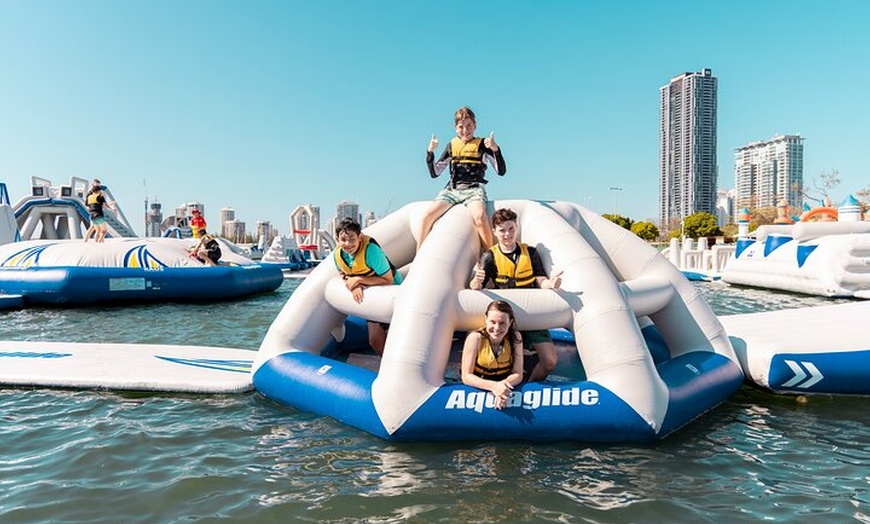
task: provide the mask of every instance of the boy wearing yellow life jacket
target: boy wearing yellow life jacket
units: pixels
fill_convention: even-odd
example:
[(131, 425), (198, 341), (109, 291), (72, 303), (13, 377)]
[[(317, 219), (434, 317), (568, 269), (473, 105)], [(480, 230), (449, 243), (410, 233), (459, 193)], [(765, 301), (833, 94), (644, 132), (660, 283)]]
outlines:
[(506, 173), (506, 167), (502, 152), (495, 140), (493, 133), (482, 139), (474, 136), (476, 129), (476, 122), (474, 112), (466, 106), (457, 110), (454, 117), (457, 136), (450, 141), (439, 159), (435, 162), (434, 153), (439, 143), (434, 133), (427, 149), (426, 161), (431, 178), (437, 178), (448, 165), (450, 169), (450, 180), (444, 189), (440, 191), (424, 215), (417, 245), (418, 250), (436, 221), (454, 205), (465, 204), (470, 212), (485, 249), (493, 244), (492, 232), (487, 219), (485, 206), (487, 199), (485, 188), (487, 181), (484, 176), (489, 162), (500, 177)]
[[(500, 289), (527, 288), (558, 289), (561, 285), (561, 272), (548, 278), (539, 255), (534, 247), (517, 242), (517, 214), (511, 210), (502, 208), (494, 212), (492, 220), (493, 231), (497, 241), (490, 249), (484, 252), (475, 270), (475, 274), (469, 285), (470, 289), (478, 290), (488, 287)], [(525, 368), (525, 380), (530, 381), (543, 381), (555, 367), (557, 359), (554, 345), (548, 330), (521, 331), (526, 356), (524, 360)]]
[[(385, 285), (399, 285), (403, 278), (393, 266), (381, 248), (374, 239), (361, 233), (361, 225), (354, 218), (344, 218), (336, 227), (335, 231), (338, 248), (334, 252), (334, 262), (346, 285), (356, 301), (362, 303), (364, 296), (364, 291), (367, 287)], [(382, 355), (389, 324), (367, 321), (370, 346), (378, 355)]]

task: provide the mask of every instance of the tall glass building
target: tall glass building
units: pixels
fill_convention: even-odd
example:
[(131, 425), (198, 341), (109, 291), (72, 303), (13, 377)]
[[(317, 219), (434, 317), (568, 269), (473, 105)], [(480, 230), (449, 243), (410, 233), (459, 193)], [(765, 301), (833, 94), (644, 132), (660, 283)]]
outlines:
[(686, 72), (670, 80), (668, 84), (660, 88), (660, 212), (659, 217), (662, 230), (668, 231), (679, 227), (682, 219), (697, 212), (706, 212), (716, 215), (717, 199), (717, 79), (709, 68), (698, 72)]

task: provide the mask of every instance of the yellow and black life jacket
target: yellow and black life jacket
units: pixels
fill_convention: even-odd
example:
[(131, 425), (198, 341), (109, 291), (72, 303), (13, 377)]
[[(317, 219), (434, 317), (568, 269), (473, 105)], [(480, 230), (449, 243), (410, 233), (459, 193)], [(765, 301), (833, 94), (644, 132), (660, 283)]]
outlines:
[(513, 355), (511, 343), (506, 337), (503, 342), (502, 350), (498, 356), (495, 355), (484, 327), (478, 330), (482, 337), (481, 348), (480, 346), (474, 368), (474, 374), (479, 377), (491, 380), (503, 380), (510, 375), (513, 367)]
[(515, 288), (534, 287), (536, 280), (533, 271), (532, 263), (527, 244), (518, 243), (521, 251), (516, 264), (507, 256), (503, 253), (497, 244), (492, 247), (493, 259), (496, 265), (497, 273), (495, 280), (496, 286), (503, 289), (517, 287)]
[(374, 241), (369, 236), (361, 234), (360, 245), (354, 257), (353, 266), (349, 266), (341, 255), (341, 248), (335, 249), (334, 254), (335, 262), (340, 272), (347, 276), (370, 276), (375, 274), (375, 271), (366, 264), (366, 251), (370, 241)]
[(90, 212), (102, 212), (103, 204), (100, 199), (103, 197), (103, 201), (106, 201), (101, 192), (90, 192), (86, 197), (86, 204)]
[(483, 153), (481, 150), (482, 138), (474, 138), (466, 143), (460, 137), (454, 137), (451, 141), (451, 164), (461, 164), (467, 167), (471, 165), (483, 165)]

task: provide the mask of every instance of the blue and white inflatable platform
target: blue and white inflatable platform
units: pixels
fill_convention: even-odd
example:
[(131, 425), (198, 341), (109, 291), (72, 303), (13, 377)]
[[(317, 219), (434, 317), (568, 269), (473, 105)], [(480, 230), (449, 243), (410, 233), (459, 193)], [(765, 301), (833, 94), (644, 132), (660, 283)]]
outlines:
[(149, 344), (125, 344), (18, 341), (0, 341), (0, 385), (26, 387), (50, 387), (136, 391), (222, 394), (246, 392), (252, 389), (250, 370), (254, 352), (249, 350), (215, 347)]
[[(471, 290), (465, 288), (479, 254), (477, 235), (467, 208), (456, 205), (438, 221), (415, 257), (415, 235), (428, 202), (409, 204), (368, 228), (395, 264), (407, 271), (403, 285), (367, 288), (363, 303), (354, 302), (332, 264), (319, 264), (293, 294), (265, 336), (252, 368), (254, 387), (265, 396), (299, 408), (326, 415), (386, 439), (408, 441), (504, 439), (642, 442), (660, 439), (726, 400), (740, 387), (744, 376), (726, 332), (697, 290), (666, 258), (630, 232), (572, 203), (516, 200), (490, 203), (490, 210), (506, 206), (517, 212), (521, 241), (537, 247), (547, 270), (563, 270), (562, 290)], [(491, 394), (444, 379), (455, 333), (478, 328), (486, 305), (496, 297), (512, 303), (520, 329), (564, 329), (573, 345), (573, 356), (586, 378), (523, 384), (514, 391), (505, 410), (495, 410)], [(327, 357), (353, 337), (346, 319), (349, 315), (391, 323), (384, 354), (377, 372)]]
[(758, 227), (755, 241), (748, 239), (738, 240), (735, 256), (728, 260), (722, 274), (722, 281), (733, 284), (788, 291), (828, 297), (870, 298), (870, 222), (800, 222), (794, 225), (771, 225)]
[(808, 395), (814, 394), (833, 395), (870, 395), (870, 330), (867, 326), (867, 320), (870, 316), (870, 302), (858, 301), (853, 303), (719, 317), (730, 337), (748, 381), (777, 393)]
[(196, 242), (191, 239), (151, 238), (111, 238), (101, 243), (78, 240), (35, 240), (16, 242), (0, 246), (0, 295), (22, 295), (24, 305), (47, 304), (75, 306), (108, 303), (134, 303), (168, 301), (182, 301), (191, 302), (233, 299), (276, 290), (284, 279), (279, 268), (258, 264), (232, 251), (228, 245), (222, 245), (221, 265), (208, 267), (189, 256), (189, 250)]

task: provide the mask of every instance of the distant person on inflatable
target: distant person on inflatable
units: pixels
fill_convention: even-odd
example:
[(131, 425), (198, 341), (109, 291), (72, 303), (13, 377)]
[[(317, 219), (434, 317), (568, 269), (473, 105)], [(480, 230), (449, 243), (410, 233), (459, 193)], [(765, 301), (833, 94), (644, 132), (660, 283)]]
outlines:
[(494, 406), (497, 410), (504, 408), (514, 387), (521, 383), (523, 374), (523, 345), (521, 337), (516, 328), (512, 307), (506, 302), (501, 300), (495, 300), (488, 305), (484, 318), (484, 327), (468, 333), (463, 348), (461, 364), (461, 381), (466, 385), (491, 392), (495, 398)]
[(471, 213), (484, 248), (489, 248), (493, 243), (492, 233), (487, 219), (485, 206), (487, 199), (485, 188), (487, 181), (484, 176), (488, 163), (492, 165), (498, 175), (503, 176), (506, 172), (505, 161), (493, 133), (483, 139), (474, 136), (476, 129), (476, 122), (474, 112), (466, 106), (456, 110), (454, 117), (457, 136), (452, 139), (436, 163), (434, 153), (440, 142), (433, 133), (427, 151), (426, 160), (431, 179), (438, 177), (449, 164), (451, 178), (444, 189), (440, 191), (424, 215), (417, 247), (418, 251), (436, 221), (454, 205), (465, 204)]
[[(334, 250), (334, 262), (347, 288), (359, 304), (364, 301), (364, 290), (368, 287), (386, 285), (399, 285), (403, 278), (393, 266), (382, 249), (373, 238), (361, 233), (361, 225), (354, 219), (348, 217), (339, 222), (335, 230), (338, 249)], [(379, 355), (383, 354), (389, 324), (369, 321), (367, 322), (370, 347)]]
[[(480, 262), (475, 266), (475, 273), (469, 285), (470, 289), (479, 290), (489, 286), (499, 289), (526, 288), (559, 289), (561, 285), (561, 271), (548, 279), (538, 251), (533, 247), (517, 242), (517, 214), (509, 209), (503, 208), (495, 211), (492, 220), (492, 225), (497, 244), (482, 254)], [(548, 330), (539, 330), (523, 331), (522, 336), (527, 348), (524, 377), (526, 381), (543, 381), (555, 367), (557, 360), (555, 348)]]
[(199, 242), (191, 251), (191, 256), (197, 259), (201, 262), (210, 266), (217, 266), (222, 254), (222, 252), (219, 244), (213, 236), (208, 234), (204, 228), (197, 230)]
[(85, 198), (85, 202), (90, 216), (90, 225), (85, 234), (84, 242), (87, 242), (93, 234), (96, 242), (103, 242), (107, 233), (107, 227), (103, 207), (106, 205), (115, 211), (115, 203), (106, 200), (102, 192), (104, 188), (99, 179), (94, 179), (91, 188)]
[(191, 211), (192, 216), (190, 221), (190, 225), (194, 238), (199, 238), (200, 233), (199, 232), (207, 229), (207, 224), (199, 209), (194, 207)]

